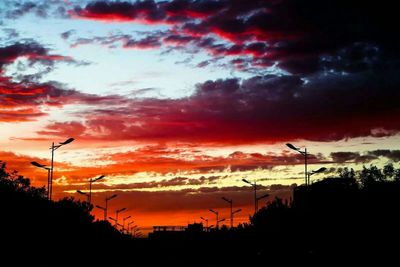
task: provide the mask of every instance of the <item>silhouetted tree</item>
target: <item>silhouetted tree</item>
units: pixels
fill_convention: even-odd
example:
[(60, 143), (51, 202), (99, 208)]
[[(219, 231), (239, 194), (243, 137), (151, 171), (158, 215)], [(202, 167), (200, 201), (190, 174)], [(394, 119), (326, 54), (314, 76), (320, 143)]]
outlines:
[(387, 180), (388, 180), (392, 179), (395, 173), (395, 169), (392, 163), (388, 163), (390, 164), (386, 164), (383, 169), (383, 174), (385, 175), (386, 179)]
[(339, 168), (338, 170), (339, 176), (340, 178), (349, 179), (355, 179), (356, 175), (354, 170), (353, 168), (349, 169), (346, 167), (344, 168)]
[(377, 182), (381, 182), (386, 180), (386, 178), (382, 171), (375, 166), (371, 166), (368, 168), (364, 166), (360, 173), (360, 181), (363, 187), (364, 186), (370, 186)]

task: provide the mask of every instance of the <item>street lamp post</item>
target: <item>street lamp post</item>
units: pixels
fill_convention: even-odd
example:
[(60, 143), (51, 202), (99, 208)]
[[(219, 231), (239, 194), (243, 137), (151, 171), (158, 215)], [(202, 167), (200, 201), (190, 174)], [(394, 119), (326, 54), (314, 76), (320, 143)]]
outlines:
[(107, 217), (106, 218), (107, 214), (106, 208), (98, 205), (96, 205), (96, 207), (104, 211), (104, 221), (106, 221)]
[(307, 160), (309, 153), (307, 153), (307, 148), (304, 148), (304, 151), (301, 151), (301, 149), (289, 143), (287, 143), (286, 146), (293, 150), (294, 150), (298, 152), (303, 155), (304, 155), (305, 167), (305, 185), (308, 185), (308, 181), (307, 181), (308, 176), (307, 167)]
[(122, 229), (123, 225), (122, 226), (119, 222), (118, 224), (118, 219), (111, 217), (108, 218), (116, 223), (115, 224), (114, 226), (118, 231), (118, 227), (119, 225)]
[(118, 223), (118, 215), (121, 211), (122, 212), (126, 210), (126, 208), (120, 208), (122, 209), (117, 209), (116, 212), (116, 218), (115, 216), (116, 222), (116, 226)]
[(34, 161), (32, 161), (31, 164), (32, 165), (36, 167), (41, 168), (47, 170), (48, 174), (47, 179), (47, 197), (49, 200), (50, 184), (50, 178), (51, 168), (46, 166), (47, 165), (43, 165)]
[(130, 216), (126, 216), (128, 217), (123, 218), (123, 225), (122, 223), (123, 227), (123, 233), (125, 230), (125, 221), (130, 218), (132, 217)]
[(86, 196), (88, 200), (86, 200), (90, 203), (89, 201), (90, 197), (91, 196), (87, 193), (80, 190), (77, 190), (76, 192), (82, 195), (85, 195)]
[[(232, 215), (232, 219), (231, 220), (233, 225), (233, 218), (234, 214), (238, 213), (242, 211), (242, 209), (238, 209), (234, 211), (233, 210), (231, 217)], [(233, 228), (232, 226), (231, 228)]]
[[(218, 226), (219, 224), (219, 223), (225, 221), (227, 219), (224, 218), (217, 221)], [(220, 229), (218, 227), (216, 228)]]
[(258, 197), (257, 198), (257, 208), (258, 206), (259, 199), (260, 201), (261, 199), (269, 197), (269, 194), (268, 193), (262, 196)]
[(55, 150), (56, 150), (62, 146), (70, 143), (74, 141), (74, 138), (68, 138), (66, 141), (62, 142), (61, 142), (57, 145), (53, 144), (55, 143), (53, 141), (51, 148), (50, 146), (51, 152), (51, 164), (50, 171), (49, 188), (49, 200), (53, 199), (52, 198), (52, 186), (54, 171), (54, 154)]
[(100, 180), (106, 177), (103, 175), (100, 176), (94, 179), (89, 179), (89, 196), (88, 201), (89, 199), (89, 204), (91, 204), (92, 187), (92, 183)]
[(217, 211), (212, 210), (214, 209), (210, 209), (208, 210), (216, 215), (216, 228), (219, 229), (219, 212)]
[(140, 230), (137, 225), (135, 225), (131, 227), (131, 234), (134, 238), (136, 234), (136, 232), (140, 231)]
[(128, 221), (127, 229), (126, 233), (129, 234), (130, 230), (130, 225), (135, 222), (133, 221), (129, 222)]
[(257, 186), (256, 181), (253, 183), (252, 183), (245, 179), (242, 179), (242, 181), (253, 186), (254, 190), (254, 200), (255, 212), (254, 212), (255, 214), (258, 210), (257, 194)]
[(117, 194), (115, 194), (109, 197), (106, 197), (105, 200), (105, 213), (104, 217), (106, 221), (107, 220), (108, 206), (108, 201), (112, 200), (113, 198), (117, 197)]
[(200, 217), (201, 219), (202, 220), (206, 222), (206, 230), (208, 227), (208, 222), (209, 220), (202, 217)]
[(324, 167), (319, 168), (318, 170), (314, 170), (310, 172), (308, 172), (308, 184), (311, 184), (310, 176), (312, 175), (326, 171), (326, 168)]
[(222, 201), (223, 200), (229, 203), (230, 205), (230, 228), (233, 228), (233, 200), (230, 200), (224, 197), (222, 197)]
[(115, 226), (114, 224), (115, 228), (117, 228), (117, 220), (114, 218), (110, 216), (109, 218), (108, 216), (108, 219), (115, 222)]

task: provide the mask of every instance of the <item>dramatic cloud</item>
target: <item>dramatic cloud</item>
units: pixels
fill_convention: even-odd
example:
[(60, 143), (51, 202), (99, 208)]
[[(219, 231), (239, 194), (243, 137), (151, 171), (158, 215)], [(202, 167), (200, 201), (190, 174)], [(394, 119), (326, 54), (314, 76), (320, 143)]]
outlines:
[[(213, 56), (240, 56), (241, 60), (247, 60), (252, 67), (261, 68), (272, 65), (276, 61), (279, 67), (294, 74), (310, 74), (323, 68), (336, 69), (335, 64), (340, 69), (354, 71), (372, 64), (376, 55), (382, 48), (392, 56), (398, 43), (397, 39), (381, 30), (384, 29), (389, 32), (394, 29), (396, 13), (387, 5), (374, 5), (360, 1), (328, 1), (323, 4), (315, 0), (301, 1), (272, 1), (260, 0), (248, 2), (241, 1), (187, 0), (176, 0), (167, 2), (144, 1), (120, 2), (96, 1), (70, 11), (72, 18), (98, 20), (108, 22), (125, 22), (169, 25), (170, 31), (164, 32), (164, 43), (179, 45), (190, 43), (207, 51)], [(252, 70), (249, 66), (241, 65), (239, 70)], [(205, 42), (210, 36), (217, 39), (211, 43)]]
[(94, 104), (99, 105), (116, 103), (120, 104), (125, 101), (119, 97), (115, 96), (102, 97), (94, 95), (84, 94), (74, 90), (63, 89), (61, 85), (53, 82), (43, 83), (36, 82), (35, 79), (24, 79), (20, 81), (15, 81), (10, 77), (6, 76), (4, 72), (6, 66), (13, 63), (20, 58), (26, 58), (32, 64), (40, 63), (52, 67), (55, 62), (75, 62), (72, 58), (49, 53), (49, 50), (38, 44), (33, 42), (17, 43), (7, 46), (0, 47), (0, 122), (16, 122), (36, 120), (37, 118), (47, 114), (42, 107), (59, 107), (69, 104), (84, 104), (89, 105)]
[(330, 154), (334, 162), (341, 164), (344, 163), (348, 163), (352, 162), (357, 163), (366, 163), (371, 161), (377, 159), (377, 157), (370, 155), (360, 155), (360, 153), (356, 152), (334, 152)]
[(399, 162), (400, 160), (400, 150), (390, 150), (386, 149), (384, 150), (377, 150), (369, 151), (365, 153), (353, 152), (334, 152), (330, 154), (330, 155), (335, 163), (366, 163), (380, 158), (385, 158), (394, 162)]
[[(288, 140), (301, 139), (320, 141), (330, 141), (363, 136), (387, 136), (395, 134), (400, 128), (396, 119), (400, 114), (400, 109), (396, 101), (400, 96), (396, 84), (400, 83), (398, 74), (384, 71), (354, 77), (331, 74), (322, 74), (307, 83), (298, 76), (260, 76), (245, 80), (233, 79), (210, 81), (198, 85), (192, 96), (179, 99), (131, 99), (125, 108), (117, 109), (97, 109), (80, 115), (85, 119), (81, 124), (87, 129), (80, 137), (86, 139), (129, 140), (144, 141), (180, 141), (229, 143), (233, 144), (261, 142), (283, 142)], [(59, 131), (41, 132), (50, 135), (62, 135), (62, 124), (57, 125)], [(382, 79), (390, 75), (390, 79)]]
[(399, 162), (400, 160), (400, 150), (374, 150), (376, 151), (372, 151), (368, 152), (368, 155), (374, 157), (385, 157), (395, 162)]

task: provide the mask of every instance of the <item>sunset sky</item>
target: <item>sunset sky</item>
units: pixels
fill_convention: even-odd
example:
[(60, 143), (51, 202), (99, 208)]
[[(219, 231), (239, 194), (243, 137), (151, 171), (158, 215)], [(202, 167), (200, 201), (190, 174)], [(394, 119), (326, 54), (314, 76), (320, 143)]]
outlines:
[[(233, 199), (234, 206), (244, 210), (236, 216), (236, 222), (246, 222), (253, 211), (252, 188), (240, 180), (258, 181), (260, 194), (270, 193), (271, 197), (289, 197), (292, 187), (304, 182), (304, 164), (302, 155), (285, 147), (288, 142), (310, 151), (310, 171), (325, 166), (328, 172), (311, 177), (318, 180), (333, 174), (341, 167), (360, 169), (371, 164), (381, 166), (389, 162), (399, 166), (400, 156), (400, 57), (395, 10), (381, 1), (381, 6), (363, 1), (232, 0), (114, 1), (58, 0), (1, 0), (0, 5), (0, 160), (7, 163), (8, 168), (30, 178), (35, 186), (47, 186), (46, 171), (30, 165), (31, 160), (50, 165), (50, 145), (74, 137), (75, 141), (57, 150), (55, 155), (54, 198), (69, 196), (83, 199), (75, 190), (88, 190), (88, 179), (103, 175), (107, 178), (93, 185), (93, 203), (104, 206), (104, 197), (119, 194), (110, 204), (110, 216), (119, 208), (128, 208), (121, 217), (131, 215), (139, 226), (146, 228), (156, 225), (184, 225), (200, 220), (200, 215), (210, 219), (210, 224), (215, 224), (210, 208), (220, 211), (220, 217), (229, 219), (228, 205), (220, 197)], [(102, 211), (95, 208), (93, 214), (102, 219)]]

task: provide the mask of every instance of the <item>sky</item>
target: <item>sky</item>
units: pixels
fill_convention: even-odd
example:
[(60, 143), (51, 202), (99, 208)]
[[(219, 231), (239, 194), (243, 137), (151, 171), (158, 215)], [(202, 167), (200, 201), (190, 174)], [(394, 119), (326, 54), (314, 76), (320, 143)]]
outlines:
[[(103, 206), (105, 197), (115, 194), (119, 196), (110, 202), (110, 214), (123, 207), (127, 209), (121, 216), (131, 216), (140, 227), (150, 230), (153, 225), (186, 225), (207, 217), (212, 225), (215, 219), (209, 209), (219, 210), (221, 218), (229, 219), (229, 205), (220, 198), (233, 199), (234, 207), (243, 209), (236, 216), (235, 223), (246, 222), (253, 211), (252, 187), (243, 182), (243, 178), (258, 183), (258, 195), (269, 193), (270, 197), (261, 201), (260, 206), (277, 197), (290, 198), (292, 188), (304, 182), (304, 163), (302, 155), (284, 145), (290, 143), (309, 151), (309, 170), (327, 167), (327, 172), (312, 176), (313, 181), (334, 175), (340, 168), (347, 167), (359, 170), (364, 166), (392, 163), (399, 167), (400, 120), (400, 58), (395, 9), (388, 0), (377, 3), (361, 1), (273, 0), (233, 1), (203, 0), (141, 1), (4, 0), (0, 2), (0, 160), (7, 163), (8, 168), (30, 178), (35, 186), (47, 186), (46, 172), (31, 165), (31, 160), (50, 165), (50, 145), (74, 137), (75, 141), (57, 150), (55, 155), (54, 198), (73, 197), (84, 200), (75, 190), (88, 191), (88, 179), (106, 175), (104, 179), (93, 184), (93, 203)], [(101, 219), (103, 212), (95, 207), (92, 214)]]

